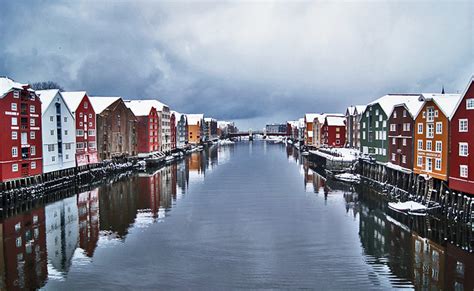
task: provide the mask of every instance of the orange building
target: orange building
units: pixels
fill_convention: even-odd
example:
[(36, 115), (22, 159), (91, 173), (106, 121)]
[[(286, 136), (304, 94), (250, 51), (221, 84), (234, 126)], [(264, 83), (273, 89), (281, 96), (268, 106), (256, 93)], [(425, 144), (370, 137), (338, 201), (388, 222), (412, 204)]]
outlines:
[(203, 126), (202, 128), (204, 118), (203, 114), (187, 114), (188, 124), (188, 143), (191, 144), (198, 144), (201, 142), (203, 134)]
[(422, 94), (419, 99), (425, 102), (416, 116), (415, 121), (414, 155), (415, 159), (414, 166), (414, 173), (421, 174), (441, 180), (448, 181), (448, 166), (449, 144), (449, 137), (450, 119), (460, 98), (460, 94)]
[(307, 146), (313, 146), (313, 140), (314, 142), (313, 135), (313, 123), (314, 119), (320, 116), (320, 114), (310, 113), (306, 113), (304, 119), (305, 126), (304, 139), (304, 144)]

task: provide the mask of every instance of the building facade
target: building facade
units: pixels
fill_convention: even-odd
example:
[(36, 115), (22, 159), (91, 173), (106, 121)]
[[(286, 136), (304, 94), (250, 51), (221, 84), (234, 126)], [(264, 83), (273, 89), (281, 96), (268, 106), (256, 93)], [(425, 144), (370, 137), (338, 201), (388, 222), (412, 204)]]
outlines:
[(415, 98), (409, 100), (404, 103), (395, 105), (392, 111), (389, 115), (389, 131), (388, 135), (389, 139), (389, 162), (403, 168), (408, 171), (413, 171), (414, 151), (414, 143), (415, 117), (423, 105), (423, 103), (419, 96), (416, 100)]
[(204, 135), (204, 141), (212, 141), (218, 139), (217, 126), (217, 120), (213, 118), (204, 118), (204, 129), (203, 127)]
[(134, 114), (125, 104), (121, 97), (89, 97), (90, 101), (96, 113), (97, 125), (97, 149), (100, 160), (109, 160), (113, 158), (132, 156), (137, 155), (137, 135), (136, 137), (137, 120)]
[(171, 120), (170, 122), (171, 115), (170, 108), (166, 105), (156, 100), (152, 100), (154, 104), (152, 105), (156, 108), (160, 122), (159, 126), (160, 136), (159, 145), (160, 143), (160, 151), (165, 152), (169, 152), (172, 150), (171, 129)]
[(75, 115), (76, 135), (76, 166), (82, 166), (99, 162), (98, 161), (96, 131), (96, 115), (86, 92), (82, 91), (78, 91), (76, 92), (61, 92), (62, 96), (71, 111)]
[(157, 108), (153, 106), (153, 102), (149, 102), (149, 100), (132, 100), (124, 102), (127, 107), (132, 111), (136, 118), (137, 123), (136, 124), (137, 152), (140, 155), (144, 155), (160, 151), (159, 142), (161, 136), (159, 128), (160, 123), (158, 113), (156, 109)]
[(366, 106), (364, 105), (359, 105), (355, 106), (351, 106), (346, 109), (345, 117), (346, 119), (346, 147), (353, 148), (360, 148), (360, 120), (362, 116), (362, 112), (365, 110)]
[(203, 129), (204, 115), (202, 114), (189, 114), (187, 115), (188, 127), (188, 143), (191, 144), (197, 144), (201, 143), (201, 141), (203, 134)]
[(170, 133), (171, 139), (171, 150), (175, 150), (177, 147), (177, 133), (176, 120), (176, 116), (174, 112), (171, 112), (170, 117), (170, 127), (171, 135)]
[(43, 152), (43, 172), (45, 173), (76, 167), (76, 124), (74, 115), (64, 100), (59, 90), (54, 89), (52, 90), (46, 90), (36, 91), (41, 100), (42, 116), (42, 128)]
[(287, 125), (285, 124), (267, 124), (265, 128), (266, 133), (278, 133), (283, 134), (287, 132)]
[(2, 143), (0, 143), (0, 181), (5, 181), (30, 176), (42, 174), (42, 138), (41, 129), (42, 125), (41, 108), (41, 101), (32, 89), (26, 84), (20, 84), (8, 78), (0, 77), (0, 130), (4, 134)]
[(450, 126), (451, 130), (450, 153), (449, 185), (451, 189), (474, 195), (474, 155), (469, 153), (474, 153), (474, 145), (469, 143), (474, 142), (474, 80), (472, 77), (468, 85), (456, 107)]
[(177, 148), (181, 148), (181, 149), (186, 147), (188, 143), (188, 126), (187, 117), (185, 114), (175, 113), (176, 117), (175, 119), (176, 129), (176, 144)]
[(450, 117), (454, 111), (454, 108), (460, 98), (460, 94), (423, 94), (420, 98), (424, 103), (417, 115), (415, 121), (415, 132), (414, 136), (415, 156), (414, 173), (421, 174), (444, 181), (448, 181), (449, 136)]
[(323, 137), (324, 139), (323, 132), (323, 127), (325, 120), (325, 116), (323, 115), (318, 114), (314, 116), (312, 127), (312, 145), (316, 148), (323, 146)]
[(323, 144), (324, 146), (333, 147), (344, 147), (345, 143), (346, 132), (345, 117), (341, 116), (325, 116), (324, 123), (322, 128)]
[(318, 117), (319, 115), (320, 114), (310, 113), (306, 113), (304, 117), (304, 123), (305, 127), (304, 132), (304, 145), (309, 146), (314, 146), (313, 135), (313, 129), (314, 119)]

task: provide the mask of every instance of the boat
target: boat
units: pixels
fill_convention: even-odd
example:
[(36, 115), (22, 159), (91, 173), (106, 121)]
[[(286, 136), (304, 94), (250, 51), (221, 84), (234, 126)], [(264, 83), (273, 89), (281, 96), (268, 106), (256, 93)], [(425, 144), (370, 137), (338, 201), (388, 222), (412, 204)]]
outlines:
[(144, 160), (140, 160), (142, 161), (138, 161), (135, 165), (135, 168), (138, 170), (142, 171), (146, 170), (146, 162)]
[(349, 183), (354, 183), (358, 184), (360, 181), (360, 176), (357, 174), (345, 173), (341, 173), (343, 174), (338, 174), (333, 177), (337, 180), (338, 180)]
[(309, 154), (309, 152), (307, 151), (305, 151), (300, 154), (303, 156), (308, 156)]
[(389, 202), (388, 205), (389, 209), (393, 211), (407, 215), (422, 216), (428, 215), (427, 214), (427, 212), (428, 208), (424, 205), (420, 203), (413, 201), (408, 201), (404, 202)]

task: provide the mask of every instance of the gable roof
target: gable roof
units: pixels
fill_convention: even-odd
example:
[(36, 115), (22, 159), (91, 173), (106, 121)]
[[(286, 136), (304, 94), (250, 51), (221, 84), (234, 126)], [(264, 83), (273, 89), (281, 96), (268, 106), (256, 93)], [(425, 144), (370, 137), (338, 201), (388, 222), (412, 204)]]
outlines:
[(136, 116), (143, 116), (148, 115), (151, 110), (152, 106), (153, 107), (158, 111), (163, 111), (163, 108), (168, 106), (162, 103), (155, 99), (146, 99), (142, 100), (124, 100), (126, 106), (129, 107)]
[(58, 95), (59, 91), (58, 89), (50, 89), (48, 90), (37, 90), (36, 93), (39, 97), (41, 101), (42, 114), (43, 113), (44, 114), (47, 109), (54, 98)]
[(420, 94), (387, 94), (367, 104), (366, 108), (363, 113), (367, 110), (368, 107), (377, 104), (379, 104), (382, 109), (387, 116), (388, 117), (389, 117), (392, 111), (394, 106), (403, 103), (405, 103), (412, 99), (416, 99), (419, 98)]
[[(423, 104), (427, 101), (432, 101), (436, 104), (446, 117), (450, 120), (454, 114), (457, 105), (462, 96), (461, 94), (451, 94), (429, 93), (423, 93), (420, 97), (420, 101), (425, 101)], [(423, 105), (417, 113), (416, 116), (420, 113), (423, 108)]]
[[(27, 84), (23, 84), (16, 82), (11, 79), (7, 77), (0, 77), (0, 98), (2, 98), (9, 92), (13, 89), (17, 89), (21, 90), (25, 89), (23, 88), (29, 85)], [(29, 91), (34, 91), (31, 89), (29, 89)]]
[(187, 114), (188, 121), (188, 125), (195, 125), (203, 119), (204, 119), (204, 114)]
[(365, 110), (367, 106), (368, 105), (356, 105), (355, 108), (355, 113), (358, 114), (362, 114)]
[(118, 100), (122, 98), (120, 97), (113, 97), (99, 96), (95, 96), (93, 97), (89, 96), (89, 99), (92, 106), (93, 107), (96, 114), (100, 114), (101, 113), (112, 104)]
[(474, 85), (474, 75), (472, 75), (469, 82), (468, 83), (466, 87), (461, 95), (461, 97), (458, 101), (452, 114), (452, 116), (450, 116), (450, 118), (451, 120), (454, 116), (460, 104), (465, 97), (466, 94), (470, 87)]
[(346, 115), (352, 115), (354, 114), (356, 109), (355, 106), (351, 106), (347, 107), (346, 111)]
[(327, 116), (325, 119), (325, 123), (326, 121), (329, 126), (345, 126), (345, 117), (337, 116)]
[(401, 106), (405, 107), (412, 118), (416, 117), (420, 109), (423, 107), (424, 103), (421, 99), (421, 95), (417, 98), (411, 98), (407, 100), (403, 103), (395, 104), (392, 108), (392, 109), (388, 114), (387, 116), (390, 117), (395, 109), (396, 107)]
[(72, 91), (70, 92), (61, 92), (61, 94), (64, 100), (67, 104), (71, 111), (74, 112), (76, 111), (80, 103), (87, 94), (86, 91)]

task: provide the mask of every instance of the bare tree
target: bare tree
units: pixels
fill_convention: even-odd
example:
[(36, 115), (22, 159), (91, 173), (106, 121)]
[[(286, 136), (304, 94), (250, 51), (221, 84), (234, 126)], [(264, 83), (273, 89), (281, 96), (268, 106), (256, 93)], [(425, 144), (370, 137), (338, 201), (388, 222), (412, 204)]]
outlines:
[(40, 90), (55, 89), (59, 89), (60, 91), (64, 91), (63, 87), (57, 83), (53, 81), (44, 81), (42, 82), (38, 82), (32, 83), (31, 88), (35, 90)]

